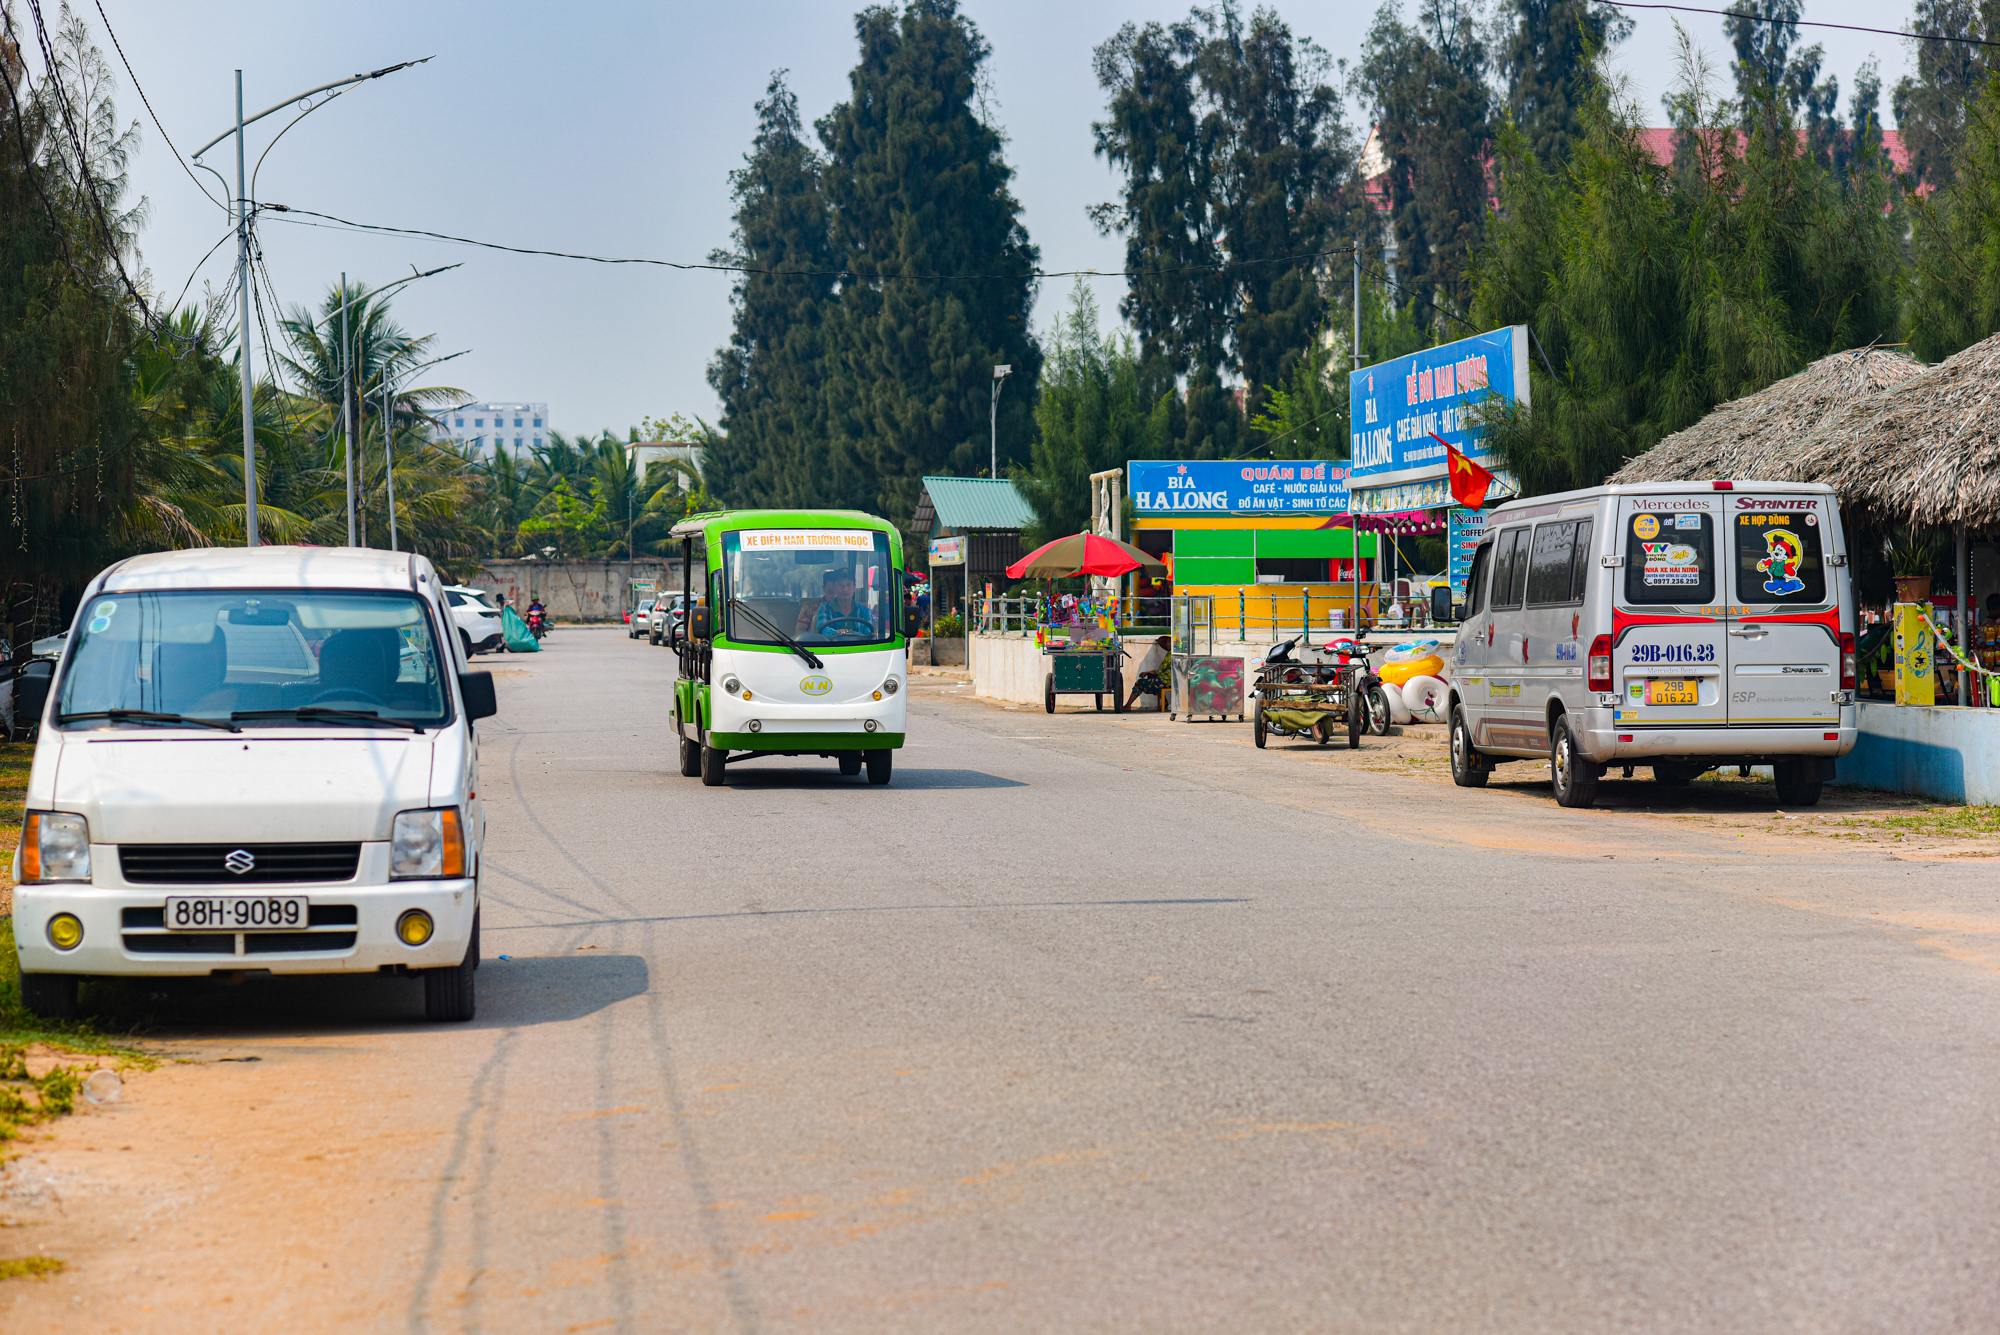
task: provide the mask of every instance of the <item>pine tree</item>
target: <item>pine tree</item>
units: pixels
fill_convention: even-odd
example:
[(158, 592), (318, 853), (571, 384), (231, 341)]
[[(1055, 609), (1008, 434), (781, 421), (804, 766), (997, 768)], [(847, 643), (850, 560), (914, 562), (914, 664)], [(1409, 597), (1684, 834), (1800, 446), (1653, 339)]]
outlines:
[(1542, 163), (1555, 164), (1567, 159), (1571, 141), (1579, 134), (1578, 97), (1595, 55), (1625, 40), (1633, 30), (1631, 21), (1597, 0), (1508, 0), (1503, 11), (1503, 47), (1498, 64), (1507, 85), (1506, 110), (1526, 138), (1528, 147)]
[(1912, 261), (1909, 288), (1909, 339), (1914, 353), (1928, 361), (1937, 361), (2000, 330), (2000, 81), (1988, 80), (1967, 112), (1963, 135), (1954, 150), (1950, 184), (1927, 197), (1911, 200)]
[(828, 376), (833, 439), (855, 460), (854, 494), (828, 501), (879, 509), (897, 522), (909, 519), (925, 473), (979, 474), (989, 468), (988, 414), (993, 365), (1012, 365), (1012, 377), (1001, 397), (999, 434), (1001, 467), (1026, 455), (1040, 355), (1028, 327), (1038, 255), (1020, 222), (1001, 132), (981, 117), (977, 104), (980, 71), (990, 50), (954, 0), (913, 0), (902, 10), (876, 6), (856, 16), (861, 58), (850, 75), (850, 97), (818, 124), (829, 159), (824, 178), (837, 265), (857, 275), (844, 283), (827, 326), (828, 353), (839, 377)]
[(758, 130), (743, 167), (730, 174), (735, 210), (734, 248), (711, 255), (711, 260), (759, 271), (740, 274), (731, 293), (734, 315), (731, 339), (710, 364), (708, 379), (722, 401), (721, 429), (707, 449), (708, 484), (733, 503), (764, 506), (809, 505), (849, 491), (829, 439), (825, 386), (826, 364), (823, 324), (835, 290), (828, 212), (821, 186), (824, 160), (805, 138), (796, 100), (781, 71), (774, 73), (757, 106)]
[(1481, 236), (1488, 200), (1487, 170), (1493, 97), (1483, 75), (1488, 56), (1474, 0), (1420, 0), (1416, 24), (1405, 26), (1392, 3), (1379, 10), (1367, 40), (1359, 77), (1376, 117), (1381, 149), (1388, 162), (1387, 185), (1397, 248), (1398, 287), (1417, 303), (1418, 315), (1441, 341), (1448, 329), (1439, 325), (1439, 311), (1462, 312), (1470, 297), (1469, 262)]
[[(1916, 42), (1916, 74), (1899, 80), (1892, 95), (1892, 107), (1910, 158), (1911, 172), (1919, 183), (1935, 186), (1947, 185), (1954, 179), (1956, 159), (1967, 128), (1968, 113), (1979, 96), (1991, 67), (1991, 49), (1967, 41), (1923, 40)], [(2000, 0), (1915, 0), (1910, 26), (1913, 31), (1935, 34), (1940, 38), (2000, 39)]]

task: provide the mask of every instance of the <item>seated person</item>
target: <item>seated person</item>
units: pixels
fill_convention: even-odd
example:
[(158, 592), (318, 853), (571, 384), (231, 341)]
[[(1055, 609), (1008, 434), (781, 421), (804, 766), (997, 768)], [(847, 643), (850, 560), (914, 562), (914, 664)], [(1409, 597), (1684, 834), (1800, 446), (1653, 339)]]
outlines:
[(1161, 675), (1171, 652), (1171, 638), (1165, 634), (1157, 637), (1137, 663), (1137, 673), (1125, 704), (1128, 711), (1137, 699), (1146, 694), (1156, 695), (1169, 689), (1169, 682)]
[[(794, 633), (795, 637), (810, 633), (825, 637), (829, 635), (866, 639), (875, 636), (873, 619), (867, 608), (855, 601), (855, 578), (851, 569), (837, 567), (824, 576), (824, 595), (818, 603), (802, 605)], [(837, 627), (830, 631), (826, 628), (831, 624)]]

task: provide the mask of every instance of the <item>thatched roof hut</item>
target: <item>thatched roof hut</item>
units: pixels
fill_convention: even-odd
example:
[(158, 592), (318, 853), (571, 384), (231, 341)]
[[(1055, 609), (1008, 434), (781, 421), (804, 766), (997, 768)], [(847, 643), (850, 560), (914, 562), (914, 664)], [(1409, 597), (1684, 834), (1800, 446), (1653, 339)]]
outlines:
[(1833, 485), (1844, 509), (1869, 515), (1881, 522), (1923, 529), (1964, 529), (1976, 533), (2000, 532), (2000, 336), (1996, 334), (1886, 389), (1848, 404), (1828, 415), (1797, 447), (1798, 475)]
[(1610, 483), (1748, 478), (1795, 481), (1834, 481), (1816, 472), (1806, 459), (1806, 443), (1826, 421), (1870, 396), (1910, 382), (1926, 370), (1922, 363), (1896, 349), (1864, 348), (1832, 354), (1758, 392), (1719, 406), (1693, 425), (1669, 436), (1610, 476)]

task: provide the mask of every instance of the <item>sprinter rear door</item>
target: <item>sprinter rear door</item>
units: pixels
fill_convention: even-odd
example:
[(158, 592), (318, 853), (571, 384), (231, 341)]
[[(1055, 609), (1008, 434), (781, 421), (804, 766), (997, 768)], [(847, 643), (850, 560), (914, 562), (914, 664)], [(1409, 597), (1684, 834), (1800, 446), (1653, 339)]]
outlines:
[(1731, 580), (1728, 671), (1730, 720), (1734, 726), (1838, 726), (1841, 613), (1838, 582), (1826, 561), (1837, 543), (1827, 496), (1736, 491), (1717, 494), (1727, 507), (1727, 543)]
[(1615, 577), (1613, 617), (1613, 688), (1618, 697), (1613, 719), (1621, 731), (1726, 726), (1729, 718), (1725, 677), (1727, 633), (1722, 494), (1704, 492), (1681, 495), (1628, 495), (1618, 498)]

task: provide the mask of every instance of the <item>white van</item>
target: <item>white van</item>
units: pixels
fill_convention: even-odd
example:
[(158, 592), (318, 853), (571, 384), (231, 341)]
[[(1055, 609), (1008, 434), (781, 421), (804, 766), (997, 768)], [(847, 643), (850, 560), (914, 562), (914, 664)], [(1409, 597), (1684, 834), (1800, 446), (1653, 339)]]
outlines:
[(1782, 805), (1813, 805), (1838, 758), (1856, 744), (1854, 616), (1845, 540), (1834, 495), (1826, 485), (1720, 480), (1607, 486), (1510, 502), (1492, 512), (1474, 559), (1453, 650), (1450, 743), (1453, 778), (1461, 786), (1482, 786), (1497, 761), (1547, 758), (1558, 803), (1587, 807), (1607, 767), (1650, 766), (1657, 781), (1675, 787), (1716, 766), (1770, 764)]
[(429, 1019), (470, 1020), (479, 952), (479, 861), (483, 830), (475, 721), (496, 711), (490, 674), (469, 671), (434, 569), (424, 557), (363, 550), (269, 546), (157, 553), (118, 563), (90, 581), (52, 683), (35, 687), (42, 725), (27, 790), (22, 841), (15, 859), (14, 923), (25, 1005), (52, 1018), (76, 1013), (79, 981), (93, 976), (391, 973), (421, 976)]

